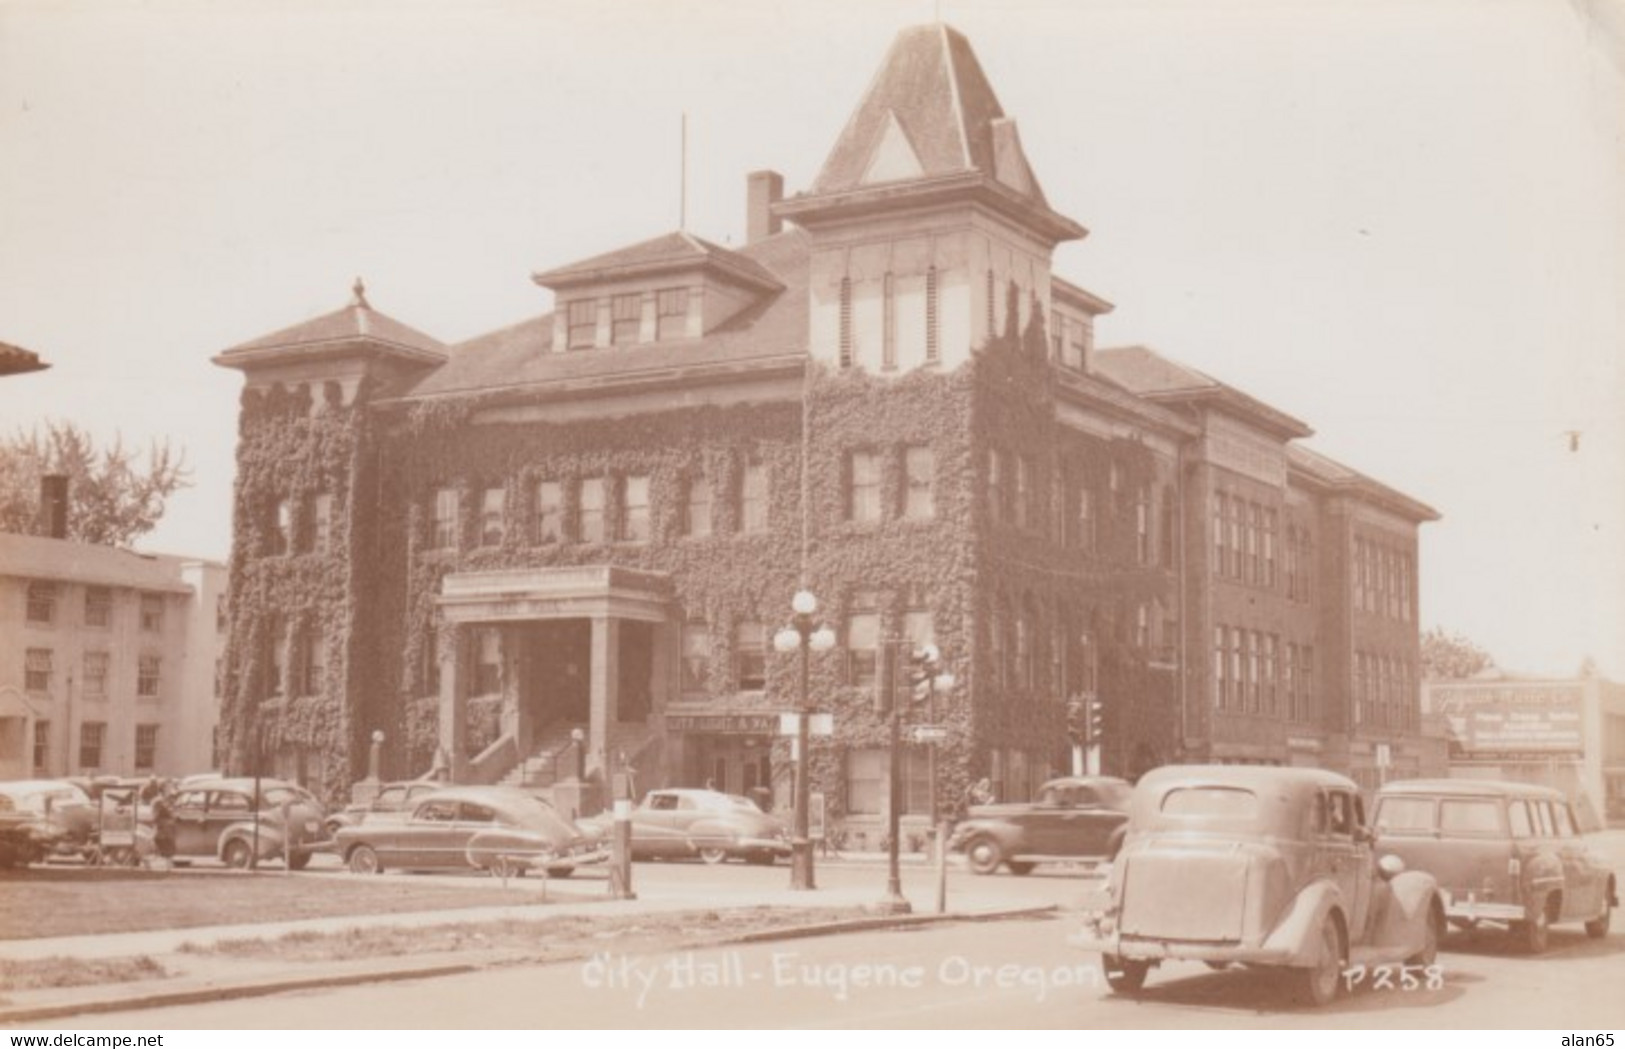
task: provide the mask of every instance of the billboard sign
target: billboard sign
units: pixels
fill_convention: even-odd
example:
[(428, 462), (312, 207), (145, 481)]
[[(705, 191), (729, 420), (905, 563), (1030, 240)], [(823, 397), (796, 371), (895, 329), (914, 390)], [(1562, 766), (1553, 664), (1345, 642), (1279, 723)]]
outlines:
[(1578, 685), (1517, 685), (1497, 684), (1432, 686), (1433, 710), (1449, 719), (1451, 756), (1472, 758), (1523, 755), (1547, 758), (1580, 756), (1583, 752), (1582, 691)]

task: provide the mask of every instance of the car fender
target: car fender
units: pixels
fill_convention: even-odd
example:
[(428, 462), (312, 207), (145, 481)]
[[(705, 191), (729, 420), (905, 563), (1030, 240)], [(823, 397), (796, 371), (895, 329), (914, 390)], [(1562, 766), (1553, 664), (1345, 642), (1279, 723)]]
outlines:
[[(249, 842), (251, 849), (255, 838), (255, 826), (253, 820), (230, 824), (220, 835), (217, 844), (216, 853), (218, 857), (223, 859), (227, 845), (234, 840), (241, 840)], [(258, 840), (261, 857), (279, 848), (283, 837), (280, 827), (268, 821), (261, 821), (258, 827)]]
[(1328, 916), (1335, 911), (1341, 915), (1342, 924), (1347, 928), (1346, 908), (1340, 891), (1334, 882), (1321, 878), (1299, 891), (1272, 929), (1267, 933), (1263, 946), (1265, 951), (1286, 956), (1288, 965), (1311, 966), (1319, 947), (1319, 932)]
[(1013, 824), (1004, 821), (992, 819), (983, 819), (961, 822), (955, 829), (953, 835), (954, 848), (962, 850), (974, 839), (982, 837), (990, 838), (998, 844), (1002, 852), (1009, 852), (1012, 845), (1019, 841), (1019, 832)]
[(690, 824), (687, 833), (690, 846), (696, 849), (711, 847), (728, 847), (737, 842), (741, 835), (739, 826), (727, 820), (707, 818), (696, 820)]
[(1436, 904), (1443, 913), (1443, 905), (1438, 896), (1436, 879), (1426, 872), (1411, 870), (1396, 875), (1386, 882), (1387, 898), (1385, 906), (1373, 909), (1374, 924), (1370, 929), (1368, 939), (1370, 946), (1409, 954), (1422, 948), (1426, 941), (1430, 912)]

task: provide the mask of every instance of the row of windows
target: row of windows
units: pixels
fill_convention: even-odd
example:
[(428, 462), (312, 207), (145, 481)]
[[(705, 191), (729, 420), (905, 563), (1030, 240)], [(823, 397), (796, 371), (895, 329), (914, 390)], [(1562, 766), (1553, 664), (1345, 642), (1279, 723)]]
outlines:
[[(988, 507), (991, 520), (1023, 529), (1049, 534), (1040, 494), (1046, 483), (1032, 457), (989, 448), (987, 462)], [(1132, 493), (1134, 513), (1135, 564), (1173, 566), (1174, 559), (1176, 503), (1172, 488), (1161, 488), (1160, 506), (1153, 506), (1153, 488), (1142, 484)], [(1059, 541), (1069, 548), (1092, 552), (1098, 549), (1099, 520), (1102, 509), (1100, 497), (1081, 471), (1064, 471), (1061, 483), (1062, 514)], [(1114, 462), (1108, 472), (1106, 512), (1116, 515), (1123, 492), (1120, 472)]]
[[(51, 693), (54, 684), (55, 666), (54, 650), (47, 648), (30, 648), (25, 651), (24, 685), (27, 691), (37, 693)], [(112, 655), (104, 651), (92, 651), (83, 653), (83, 667), (81, 679), (81, 693), (85, 699), (102, 699), (106, 697)], [(138, 657), (137, 697), (156, 699), (160, 693), (162, 659), (159, 655), (143, 654)]]
[[(938, 275), (936, 267), (932, 265), (923, 277), (901, 277), (888, 271), (881, 277), (879, 292), (879, 316), (873, 319), (872, 326), (879, 329), (881, 370), (895, 370), (899, 365), (899, 347), (922, 353), (925, 364), (940, 362)], [(839, 329), (838, 362), (841, 369), (851, 368), (860, 354), (869, 348), (861, 344), (859, 327), (868, 332), (872, 325), (856, 325), (853, 280), (843, 276), (839, 289)], [(900, 305), (909, 305), (910, 309), (900, 309)]]
[[(57, 583), (36, 579), (27, 585), (25, 621), (34, 626), (51, 626), (59, 620), (60, 589)], [(105, 628), (111, 627), (113, 618), (112, 588), (91, 586), (85, 588), (82, 618), (82, 625), (86, 627)], [(164, 624), (164, 597), (160, 594), (142, 593), (139, 602), (139, 626), (143, 632), (161, 632)]]
[(295, 518), (293, 499), (280, 499), (275, 506), (275, 515), (269, 534), (269, 554), (274, 556), (292, 553), (326, 553), (331, 550), (332, 542), (333, 503), (331, 494), (315, 493), (307, 498), (303, 526)]
[[(653, 310), (653, 336), (656, 341), (668, 341), (687, 337), (691, 295), (687, 287), (660, 289), (649, 297)], [(616, 346), (632, 345), (644, 341), (642, 337), (646, 295), (641, 292), (612, 295), (608, 301), (609, 317), (608, 344)], [(566, 305), (566, 349), (583, 350), (599, 345), (598, 333), (602, 300), (578, 299)]]
[(1408, 660), (1367, 652), (1356, 652), (1354, 674), (1354, 722), (1358, 725), (1393, 728), (1414, 728), (1419, 720), (1419, 695), (1415, 668)]
[(1313, 646), (1285, 642), (1276, 634), (1229, 626), (1215, 626), (1213, 658), (1216, 708), (1224, 711), (1280, 717), (1297, 722), (1312, 721), (1316, 715), (1316, 672)]
[(1412, 556), (1388, 545), (1355, 537), (1351, 565), (1351, 582), (1354, 609), (1405, 622), (1411, 621), (1413, 572)]
[[(560, 480), (540, 479), (529, 485), (528, 523), (516, 520), (510, 509), (507, 487), (492, 487), (479, 490), (473, 547), (497, 547), (507, 542), (510, 534), (524, 534), (532, 544), (627, 542), (640, 543), (653, 539), (649, 476), (645, 474)], [(767, 529), (769, 490), (767, 469), (763, 463), (746, 463), (733, 496), (739, 528), (744, 533), (762, 532)], [(713, 487), (702, 474), (686, 478), (679, 496), (677, 527), (683, 537), (702, 537), (714, 534)], [(431, 508), (428, 542), (431, 550), (455, 550), (463, 547), (464, 518), (461, 490), (453, 488), (436, 489)]]
[[(98, 769), (103, 766), (107, 728), (107, 722), (88, 721), (80, 723), (79, 753), (78, 765), (82, 769)], [(134, 751), (134, 769), (138, 772), (151, 771), (156, 765), (159, 724), (139, 724), (135, 726)], [(33, 761), (35, 769), (43, 772), (50, 767), (51, 750), (50, 746), (51, 724), (47, 719), (34, 722)]]
[(931, 448), (923, 446), (907, 446), (901, 449), (902, 484), (888, 513), (883, 481), (886, 453), (874, 451), (855, 451), (848, 454), (846, 493), (846, 519), (855, 522), (877, 522), (888, 516), (914, 520), (929, 519), (935, 515), (934, 480), (934, 454)]
[(1277, 585), (1276, 549), (1278, 530), (1277, 510), (1222, 492), (1215, 492), (1213, 504), (1214, 575), (1252, 585), (1273, 588)]
[(268, 694), (273, 697), (318, 695), (322, 692), (327, 670), (325, 643), (317, 631), (310, 627), (289, 631), (281, 620), (277, 619), (270, 625), (271, 653), (267, 684)]
[(1289, 600), (1307, 603), (1312, 600), (1311, 582), (1313, 577), (1311, 540), (1309, 531), (1294, 524), (1288, 524), (1284, 539), (1285, 580), (1286, 594)]

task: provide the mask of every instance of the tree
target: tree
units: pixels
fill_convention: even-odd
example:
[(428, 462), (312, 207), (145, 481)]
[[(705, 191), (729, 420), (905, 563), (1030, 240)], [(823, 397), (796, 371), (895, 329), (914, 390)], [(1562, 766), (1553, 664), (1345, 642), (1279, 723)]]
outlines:
[(1424, 679), (1433, 680), (1466, 679), (1495, 664), (1493, 657), (1461, 635), (1446, 633), (1442, 628), (1434, 627), (1424, 632), (1421, 638), (1421, 660)]
[(40, 507), (40, 477), (50, 474), (68, 475), (68, 539), (103, 545), (125, 546), (153, 529), (163, 514), (167, 498), (191, 481), (183, 453), (172, 449), (168, 441), (151, 443), (143, 465), (118, 437), (108, 449), (98, 451), (94, 439), (72, 422), (46, 421), (44, 430), (20, 431), (0, 444), (0, 532), (42, 535), (46, 521)]

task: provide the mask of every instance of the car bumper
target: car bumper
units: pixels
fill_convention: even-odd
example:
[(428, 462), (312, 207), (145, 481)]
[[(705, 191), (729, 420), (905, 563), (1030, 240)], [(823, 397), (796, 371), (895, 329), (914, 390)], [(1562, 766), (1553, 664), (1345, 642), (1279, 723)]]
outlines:
[(593, 850), (548, 858), (539, 858), (530, 862), (529, 866), (550, 871), (572, 870), (581, 867), (607, 863), (609, 859), (609, 851), (603, 848), (597, 848)]
[(1082, 950), (1114, 955), (1121, 958), (1150, 961), (1183, 960), (1210, 962), (1233, 962), (1263, 965), (1289, 965), (1296, 961), (1295, 953), (1285, 948), (1253, 947), (1237, 944), (1220, 944), (1126, 938), (1112, 934), (1102, 935), (1086, 929), (1066, 937), (1067, 946)]
[(1499, 902), (1479, 901), (1471, 894), (1459, 896), (1446, 892), (1446, 914), (1449, 919), (1460, 922), (1494, 921), (1505, 922), (1523, 921), (1526, 917), (1525, 908), (1519, 904)]
[(729, 851), (736, 855), (770, 853), (776, 856), (789, 856), (792, 851), (791, 844), (786, 840), (775, 838), (742, 838), (735, 841)]

